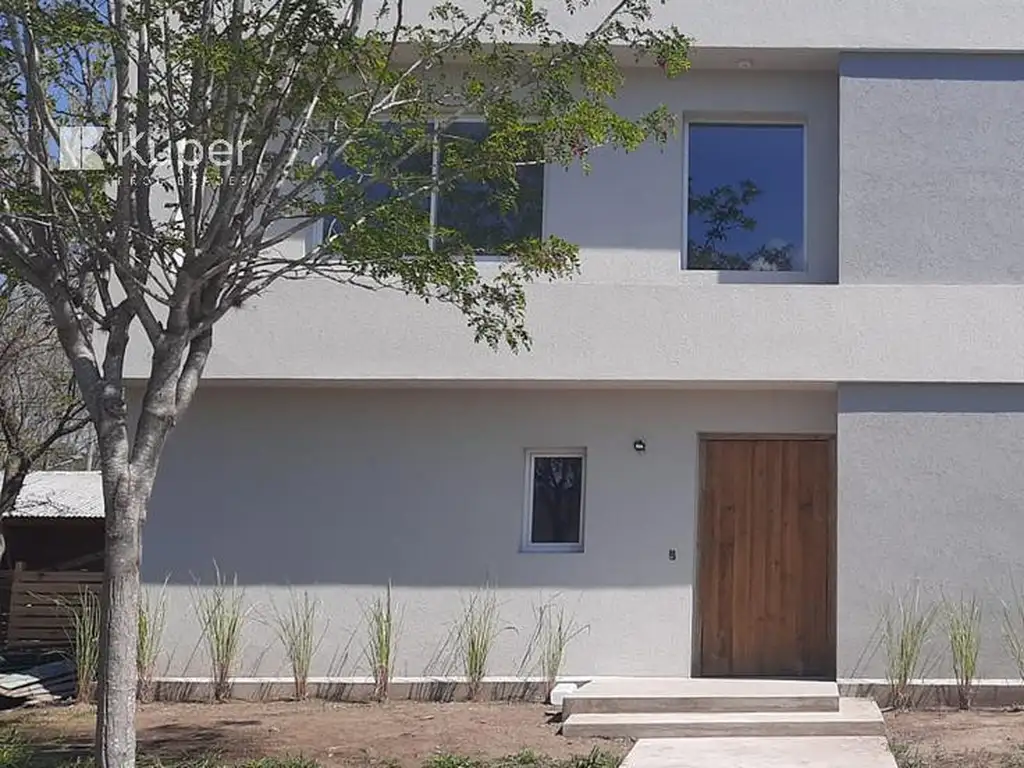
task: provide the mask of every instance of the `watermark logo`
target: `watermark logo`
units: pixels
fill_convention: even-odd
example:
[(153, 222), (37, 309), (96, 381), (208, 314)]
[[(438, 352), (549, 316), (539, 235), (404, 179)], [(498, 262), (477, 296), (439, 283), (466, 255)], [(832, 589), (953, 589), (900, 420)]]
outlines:
[(106, 166), (104, 159), (97, 150), (103, 138), (104, 128), (97, 126), (74, 126), (70, 127), (61, 127), (59, 131), (59, 170), (103, 170)]
[(253, 143), (247, 140), (236, 144), (226, 139), (215, 139), (205, 144), (195, 139), (181, 139), (173, 143), (174, 153), (168, 140), (154, 142), (151, 137), (133, 132), (126, 136), (116, 135), (108, 148), (103, 144), (105, 129), (98, 126), (61, 127), (59, 135), (59, 170), (85, 171), (102, 170), (108, 167), (119, 167), (126, 161), (155, 170), (163, 168), (170, 169), (175, 162), (180, 168), (224, 168), (243, 164), (245, 148)]

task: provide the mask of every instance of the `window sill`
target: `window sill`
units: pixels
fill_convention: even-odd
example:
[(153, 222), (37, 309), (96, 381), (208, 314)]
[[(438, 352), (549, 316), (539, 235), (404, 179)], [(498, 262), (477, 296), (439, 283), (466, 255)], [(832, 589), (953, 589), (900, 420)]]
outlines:
[(788, 271), (784, 272), (774, 271), (718, 270), (703, 270), (682, 268), (681, 274), (687, 282), (699, 284), (809, 284), (822, 282), (806, 271)]
[(520, 554), (580, 554), (584, 553), (584, 547), (580, 544), (529, 544), (520, 546)]

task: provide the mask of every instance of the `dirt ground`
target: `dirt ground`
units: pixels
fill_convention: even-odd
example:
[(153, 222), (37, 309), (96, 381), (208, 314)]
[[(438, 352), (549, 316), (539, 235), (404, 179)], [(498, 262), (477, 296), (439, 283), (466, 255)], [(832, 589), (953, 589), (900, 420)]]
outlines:
[[(326, 767), (383, 766), (390, 768), (417, 768), (434, 754), (449, 753), (481, 758), (497, 758), (524, 750), (558, 759), (588, 753), (594, 747), (624, 755), (630, 744), (603, 740), (565, 739), (542, 706), (522, 704), (440, 704), (401, 702), (386, 705), (338, 704), (317, 701), (301, 703), (149, 704), (139, 710), (139, 734), (142, 753), (165, 758), (212, 752), (228, 760), (277, 755), (301, 755), (317, 759)], [(891, 740), (907, 768), (1024, 768), (1024, 713), (985, 711), (972, 713), (918, 712), (885, 715)], [(93, 708), (75, 706), (0, 713), (0, 726), (15, 725), (30, 739), (58, 754), (72, 756), (88, 749), (93, 725)]]
[[(544, 707), (538, 705), (486, 703), (442, 704), (399, 702), (384, 705), (332, 703), (313, 701), (305, 703), (285, 702), (260, 703), (232, 702), (221, 704), (151, 704), (142, 706), (137, 717), (141, 753), (165, 759), (199, 753), (216, 753), (227, 761), (264, 756), (300, 755), (317, 759), (326, 767), (385, 765), (389, 768), (416, 768), (433, 755), (447, 753), (483, 758), (498, 758), (528, 749), (537, 754), (557, 758), (589, 753), (594, 746), (623, 755), (628, 749), (628, 743), (603, 740), (567, 739), (558, 734), (558, 723), (551, 723)], [(0, 713), (0, 725), (15, 724), (29, 739), (70, 757), (88, 748), (94, 720), (93, 709), (77, 706)]]
[(1024, 768), (1024, 713), (1005, 711), (982, 711), (965, 713), (949, 711), (945, 712), (928, 712), (886, 713), (886, 720), (890, 741), (898, 755), (901, 750), (904, 754), (903, 764), (911, 768)]

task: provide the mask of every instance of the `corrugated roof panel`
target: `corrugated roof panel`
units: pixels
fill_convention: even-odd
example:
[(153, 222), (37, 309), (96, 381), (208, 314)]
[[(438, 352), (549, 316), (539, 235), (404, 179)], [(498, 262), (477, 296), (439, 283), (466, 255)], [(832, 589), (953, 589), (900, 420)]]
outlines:
[(62, 518), (103, 518), (104, 512), (101, 473), (93, 471), (42, 471), (29, 473), (11, 517)]

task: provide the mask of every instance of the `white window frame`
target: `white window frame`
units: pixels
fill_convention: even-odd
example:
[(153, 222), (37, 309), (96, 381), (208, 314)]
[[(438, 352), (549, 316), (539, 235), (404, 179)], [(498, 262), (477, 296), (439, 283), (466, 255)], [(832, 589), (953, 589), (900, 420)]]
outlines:
[[(524, 500), (521, 551), (531, 553), (584, 553), (586, 508), (587, 464), (587, 453), (585, 448), (560, 448), (550, 449), (536, 448), (525, 451)], [(534, 543), (532, 539), (534, 480), (534, 463), (536, 458), (578, 458), (582, 459), (580, 507), (579, 541), (566, 543)]]
[[(682, 231), (680, 265), (682, 272), (688, 275), (743, 275), (743, 282), (807, 282), (811, 272), (810, 266), (812, 255), (808, 241), (809, 224), (808, 219), (808, 141), (809, 123), (806, 116), (789, 113), (723, 113), (703, 113), (685, 116), (683, 124)], [(802, 231), (804, 257), (801, 269), (783, 272), (727, 270), (692, 270), (687, 267), (688, 244), (690, 145), (690, 125), (785, 126), (798, 126), (802, 128)]]

